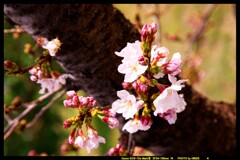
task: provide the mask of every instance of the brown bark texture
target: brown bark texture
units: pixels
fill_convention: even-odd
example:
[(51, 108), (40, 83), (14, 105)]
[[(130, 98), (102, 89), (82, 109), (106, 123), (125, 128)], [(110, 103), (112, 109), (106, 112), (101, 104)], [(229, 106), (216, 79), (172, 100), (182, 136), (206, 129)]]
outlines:
[[(116, 92), (122, 89), (123, 74), (118, 73), (117, 68), (121, 62), (122, 58), (115, 55), (114, 52), (119, 51), (126, 46), (127, 42), (133, 42), (140, 39), (140, 35), (136, 28), (125, 18), (121, 12), (109, 4), (63, 4), (59, 5), (55, 4), (4, 4), (4, 14), (14, 22), (22, 26), (35, 40), (40, 35), (49, 39), (49, 40), (58, 37), (62, 43), (61, 49), (54, 58), (62, 66), (66, 73), (72, 74), (76, 80), (69, 80), (67, 85), (68, 89), (82, 89), (92, 96), (102, 105), (110, 105), (117, 99)], [(236, 105), (223, 102), (218, 102), (210, 100), (206, 97), (196, 91), (189, 84), (183, 88), (182, 92), (187, 103), (186, 109), (182, 113), (178, 114), (178, 119), (174, 125), (170, 125), (165, 121), (160, 118), (154, 116), (154, 122), (151, 128), (147, 131), (140, 131), (132, 135), (136, 145), (143, 147), (151, 151), (156, 155), (191, 156), (236, 155)], [(122, 132), (121, 129), (125, 122), (119, 115), (120, 125), (119, 129), (123, 136), (128, 134), (126, 132)]]

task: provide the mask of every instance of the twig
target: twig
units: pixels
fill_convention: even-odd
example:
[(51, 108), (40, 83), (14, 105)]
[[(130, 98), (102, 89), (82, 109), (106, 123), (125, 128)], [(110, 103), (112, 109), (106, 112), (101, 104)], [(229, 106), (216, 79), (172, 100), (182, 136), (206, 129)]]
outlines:
[(7, 33), (21, 33), (26, 31), (20, 28), (13, 28), (11, 29), (4, 29), (4, 34)]
[(197, 41), (199, 40), (206, 28), (208, 20), (209, 20), (209, 18), (216, 6), (216, 4), (209, 4), (202, 18), (202, 21), (198, 29), (192, 37), (190, 38), (189, 43), (189, 47), (186, 52), (187, 57), (188, 55), (191, 51), (193, 47), (193, 44)]
[(128, 140), (127, 150), (129, 154), (131, 154), (132, 144), (132, 135), (133, 134), (129, 133)]
[(19, 115), (13, 120), (12, 119), (11, 123), (7, 123), (9, 124), (4, 128), (4, 140), (6, 140), (10, 134), (11, 134), (18, 124), (20, 120), (24, 117), (40, 103), (48, 98), (59, 91), (63, 89), (64, 88), (60, 88), (60, 89), (54, 92), (51, 92), (44, 95), (33, 101), (29, 103), (22, 104), (22, 106), (27, 106), (27, 108)]
[(47, 109), (61, 97), (61, 96), (66, 92), (62, 91), (52, 99), (51, 100), (48, 104), (41, 109), (35, 116), (33, 120), (26, 125), (26, 128), (28, 128), (32, 127), (35, 122), (40, 118)]

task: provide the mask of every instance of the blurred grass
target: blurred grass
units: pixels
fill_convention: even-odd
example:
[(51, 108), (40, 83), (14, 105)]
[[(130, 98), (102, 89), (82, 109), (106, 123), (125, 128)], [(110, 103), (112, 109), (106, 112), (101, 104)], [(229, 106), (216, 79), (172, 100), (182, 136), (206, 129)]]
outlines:
[[(210, 19), (210, 25), (204, 34), (204, 38), (199, 47), (190, 57), (186, 57), (184, 53), (188, 47), (188, 43), (186, 39), (186, 35), (193, 31), (191, 27), (187, 22), (190, 16), (196, 16), (200, 15), (205, 11), (207, 4), (187, 4), (189, 5), (180, 4), (176, 5), (160, 4), (160, 11), (162, 11), (161, 19), (162, 37), (162, 45), (168, 48), (171, 55), (175, 52), (180, 52), (184, 60), (188, 58), (193, 58), (199, 55), (203, 57), (202, 64), (198, 67), (199, 71), (203, 71), (205, 74), (204, 78), (194, 85), (197, 90), (213, 100), (220, 100), (232, 103), (236, 101), (236, 18), (233, 9), (233, 5), (229, 4), (219, 4), (214, 11)], [(12, 155), (21, 156), (27, 155), (28, 151), (35, 148), (38, 153), (45, 152), (50, 155), (53, 154), (60, 155), (60, 147), (68, 137), (71, 132), (71, 128), (65, 130), (62, 126), (64, 120), (72, 116), (76, 116), (78, 112), (73, 109), (65, 109), (62, 103), (65, 97), (64, 95), (60, 100), (55, 103), (37, 122), (32, 128), (26, 130), (22, 133), (18, 132), (14, 132), (4, 143), (4, 156)], [(23, 102), (31, 101), (40, 96), (38, 93), (40, 86), (29, 80), (29, 74), (17, 77), (4, 75), (4, 104), (9, 104), (15, 96), (20, 96)], [(23, 52), (25, 42), (26, 43), (36, 44), (28, 34), (22, 33), (17, 40), (13, 38), (12, 34), (4, 34), (4, 60), (8, 59), (14, 61), (22, 67), (34, 64), (34, 61), (31, 57)], [(99, 130), (99, 135), (106, 138), (106, 144), (100, 144), (100, 147), (91, 151), (90, 155), (102, 155), (106, 153), (108, 149), (116, 145), (119, 137), (119, 133), (117, 129), (111, 130), (103, 123), (99, 120), (94, 120), (94, 127)], [(125, 16), (133, 23), (135, 23), (135, 16), (138, 11), (143, 24), (152, 23), (154, 19), (151, 15), (153, 5), (142, 5), (141, 11), (136, 4), (114, 4), (114, 6), (121, 10)], [(170, 41), (165, 38), (165, 33), (172, 33), (177, 35), (183, 40), (179, 42), (175, 41)], [(13, 28), (13, 26), (7, 23), (4, 17), (4, 29)], [(183, 72), (191, 67), (185, 68), (181, 68), (185, 77), (191, 80), (193, 78)], [(86, 150), (79, 150), (78, 155), (88, 155)], [(77, 155), (73, 152), (70, 152), (66, 155)], [(37, 109), (32, 113), (37, 113), (41, 106)], [(144, 155), (151, 155), (147, 150)], [(80, 90), (81, 95), (86, 94)], [(56, 63), (54, 66), (59, 69)], [(33, 118), (29, 115), (28, 119)]]

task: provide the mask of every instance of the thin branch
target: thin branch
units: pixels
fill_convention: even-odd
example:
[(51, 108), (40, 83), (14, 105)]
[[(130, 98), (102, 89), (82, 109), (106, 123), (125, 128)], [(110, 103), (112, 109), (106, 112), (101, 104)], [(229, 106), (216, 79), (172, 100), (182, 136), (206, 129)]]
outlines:
[(132, 155), (134, 150), (135, 144), (133, 140), (132, 135), (133, 134), (129, 133), (128, 138), (127, 150), (130, 155)]
[(35, 116), (33, 120), (26, 125), (26, 128), (28, 128), (32, 127), (34, 123), (38, 120), (49, 107), (53, 105), (52, 104), (56, 102), (58, 99), (62, 97), (65, 92), (63, 91), (62, 91), (52, 99), (51, 100), (48, 104), (41, 109)]
[(191, 51), (193, 47), (193, 44), (200, 39), (200, 38), (204, 32), (206, 28), (208, 20), (209, 20), (209, 18), (217, 5), (215, 4), (209, 4), (207, 7), (207, 8), (202, 18), (202, 20), (201, 24), (200, 24), (198, 29), (192, 37), (190, 38), (189, 43), (189, 47), (186, 52), (186, 54), (189, 54)]
[[(14, 121), (13, 123), (11, 123), (12, 124), (8, 131), (4, 134), (4, 140), (6, 140), (11, 134), (17, 126), (19, 124), (19, 120), (18, 121)], [(15, 123), (14, 123), (15, 122)]]
[(60, 89), (54, 92), (51, 92), (44, 95), (33, 101), (29, 103), (22, 104), (22, 106), (27, 106), (27, 108), (19, 115), (13, 120), (4, 128), (4, 140), (6, 140), (10, 134), (11, 134), (18, 124), (23, 117), (24, 117), (37, 106), (43, 101), (45, 100), (54, 94), (63, 89), (64, 88), (60, 88)]
[(4, 34), (9, 33), (20, 33), (27, 32), (21, 28), (13, 28), (11, 29), (4, 29)]
[(12, 120), (9, 115), (4, 112), (4, 118), (8, 121), (6, 122), (11, 123), (12, 121)]

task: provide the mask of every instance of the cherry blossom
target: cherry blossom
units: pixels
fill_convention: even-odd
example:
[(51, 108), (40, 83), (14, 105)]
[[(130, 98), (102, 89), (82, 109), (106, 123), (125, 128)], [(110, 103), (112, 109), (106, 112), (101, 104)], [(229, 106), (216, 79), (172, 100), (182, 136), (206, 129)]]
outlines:
[(141, 40), (144, 42), (148, 40), (151, 44), (152, 43), (154, 39), (153, 36), (157, 31), (157, 24), (154, 22), (150, 25), (145, 24), (142, 28), (141, 35)]
[(178, 113), (184, 110), (186, 105), (186, 103), (184, 100), (183, 96), (178, 94), (177, 91), (178, 91), (185, 85), (181, 85), (181, 83), (185, 82), (187, 80), (182, 80), (176, 81), (176, 78), (171, 76), (172, 75), (168, 75), (169, 81), (173, 83), (170, 87), (168, 87), (164, 90), (163, 91), (153, 102), (153, 103), (156, 108), (156, 109), (154, 112), (155, 117), (158, 113), (163, 113), (170, 109), (176, 109), (174, 110)]
[(123, 113), (122, 114), (125, 119), (133, 118), (134, 114), (141, 108), (141, 105), (145, 102), (141, 100), (139, 100), (137, 101), (135, 96), (130, 94), (129, 92), (125, 90), (122, 90), (117, 92), (117, 95), (120, 99), (117, 100), (112, 103), (112, 108), (115, 112), (119, 113)]
[(47, 89), (47, 92), (54, 92), (61, 88), (61, 86), (66, 84), (66, 78), (70, 77), (71, 78), (73, 77), (69, 74), (63, 74), (61, 75), (56, 79), (54, 78), (46, 78), (38, 79), (36, 83), (37, 83), (41, 84), (41, 88), (39, 92), (41, 94), (45, 94)]
[(181, 60), (181, 56), (179, 52), (175, 53), (174, 53), (172, 58), (169, 62), (165, 64), (164, 69), (166, 74), (172, 74), (170, 75), (175, 76), (181, 72), (181, 69), (179, 67), (182, 61)]
[(151, 125), (151, 123), (147, 123), (149, 124), (147, 125), (142, 124), (142, 123), (139, 119), (135, 117), (135, 118), (130, 120), (124, 125), (122, 129), (123, 131), (126, 130), (130, 133), (132, 134), (133, 133), (137, 132), (139, 130), (143, 130), (145, 131), (149, 129)]
[[(163, 66), (167, 61), (167, 57), (169, 54), (169, 50), (165, 47), (155, 48), (158, 46), (154, 45), (151, 50), (151, 65), (153, 66), (157, 66), (161, 68), (162, 64)], [(155, 73), (154, 73), (153, 77), (157, 79), (161, 78), (165, 75), (161, 70), (159, 71)]]
[(125, 82), (132, 82), (135, 80), (142, 74), (147, 70), (148, 66), (146, 64), (145, 66), (140, 64), (138, 58), (144, 55), (141, 49), (141, 44), (139, 41), (135, 41), (135, 43), (128, 43), (126, 47), (119, 52), (115, 52), (115, 54), (119, 56), (124, 58), (122, 61), (122, 65), (121, 63), (118, 67), (118, 71), (123, 74), (125, 74), (124, 81)]
[(104, 140), (106, 139), (100, 136), (98, 136), (98, 132), (91, 127), (92, 126), (87, 125), (88, 138), (86, 142), (85, 147), (86, 148), (88, 153), (90, 153), (90, 150), (96, 148), (98, 148), (100, 142), (101, 143), (105, 143), (106, 141)]
[(58, 38), (56, 38), (50, 41), (46, 41), (46, 39), (42, 46), (44, 48), (48, 50), (50, 55), (52, 56), (56, 56), (56, 54), (60, 48), (61, 44), (61, 43)]
[(87, 141), (87, 139), (83, 133), (84, 132), (80, 129), (79, 128), (78, 135), (75, 140), (74, 143), (75, 144), (76, 144), (81, 148), (85, 148)]

